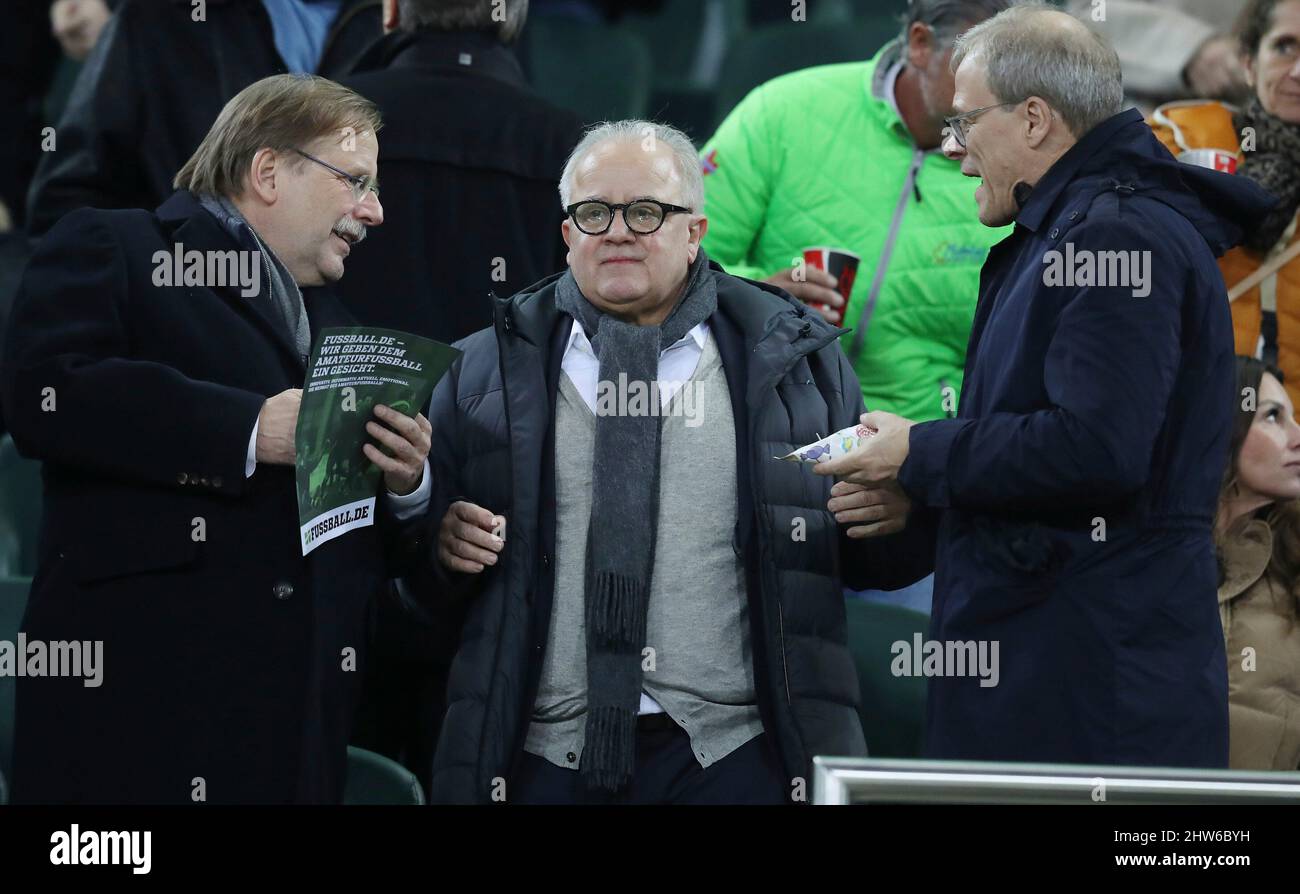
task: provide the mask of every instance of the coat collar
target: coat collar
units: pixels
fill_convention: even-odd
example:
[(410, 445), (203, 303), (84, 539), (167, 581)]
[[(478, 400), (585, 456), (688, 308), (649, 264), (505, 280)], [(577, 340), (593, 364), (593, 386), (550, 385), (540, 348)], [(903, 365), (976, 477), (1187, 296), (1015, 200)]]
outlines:
[(1265, 575), (1273, 550), (1273, 532), (1266, 521), (1257, 518), (1251, 520), (1240, 533), (1224, 542), (1221, 548), (1225, 579), (1218, 589), (1218, 603), (1226, 603), (1246, 591)]
[[(763, 397), (800, 358), (823, 348), (850, 330), (834, 327), (786, 293), (771, 285), (730, 276), (715, 261), (709, 260), (709, 275), (715, 276), (718, 296), (717, 317), (733, 327), (744, 344), (746, 399), (750, 405), (758, 405)], [(556, 283), (563, 275), (561, 271), (509, 298), (496, 300), (499, 337), (517, 337), (537, 348), (544, 347), (555, 332), (560, 316), (569, 317), (556, 307), (554, 292)]]
[(399, 69), (432, 72), (471, 74), (490, 77), (520, 87), (527, 86), (526, 77), (514, 53), (499, 41), (494, 34), (484, 31), (460, 31), (448, 32), (422, 30), (414, 32), (396, 31), (383, 36), (368, 49), (353, 69), (353, 73), (384, 69)]
[[(709, 273), (715, 277), (718, 290), (718, 313), (725, 314), (736, 326), (750, 351), (770, 340), (792, 342), (803, 339), (808, 346), (804, 353), (819, 349), (850, 330), (834, 327), (781, 290), (764, 283), (745, 280), (730, 276), (717, 262), (709, 259)], [(504, 330), (537, 345), (544, 343), (554, 330), (557, 315), (563, 314), (555, 304), (554, 286), (566, 271), (552, 275), (508, 298), (496, 299)]]
[(1137, 124), (1145, 127), (1144, 118), (1136, 109), (1128, 109), (1097, 125), (1055, 162), (1034, 187), (1029, 199), (1016, 218), (1016, 223), (1036, 233), (1055, 205), (1058, 199), (1066, 190), (1086, 163), (1094, 162), (1098, 156), (1107, 154), (1106, 149), (1120, 129)]
[[(174, 244), (184, 246), (184, 251), (260, 251), (250, 230), (245, 241), (237, 241), (210, 212), (204, 209), (195, 196), (187, 190), (178, 190), (155, 210), (155, 214), (162, 223), (171, 230)], [(220, 296), (242, 313), (254, 319), (272, 340), (291, 360), (296, 370), (306, 371), (293, 340), (273, 305), (268, 278), (263, 271), (258, 294), (247, 297), (242, 296), (237, 284), (206, 287)], [(309, 308), (313, 289), (303, 289), (304, 302)]]

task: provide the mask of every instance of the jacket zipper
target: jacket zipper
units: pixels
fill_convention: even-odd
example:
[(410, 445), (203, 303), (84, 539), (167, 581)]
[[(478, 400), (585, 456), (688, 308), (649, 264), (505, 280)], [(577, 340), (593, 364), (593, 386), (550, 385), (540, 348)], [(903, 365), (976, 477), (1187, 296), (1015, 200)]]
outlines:
[(778, 612), (779, 630), (781, 642), (781, 654), (783, 670), (784, 686), (787, 699), (787, 705), (792, 708), (792, 701), (790, 690), (788, 675), (788, 667), (786, 659), (786, 650), (783, 620), (783, 605), (778, 593), (776, 599), (778, 607)]
[(914, 196), (917, 202), (921, 203), (921, 195), (916, 181), (928, 150), (915, 148), (907, 176), (898, 200), (883, 249), (877, 264), (870, 288), (860, 316), (856, 323), (854, 336), (850, 352), (851, 359), (856, 362), (864, 343), (867, 326), (873, 313), (895, 246), (910, 196)]

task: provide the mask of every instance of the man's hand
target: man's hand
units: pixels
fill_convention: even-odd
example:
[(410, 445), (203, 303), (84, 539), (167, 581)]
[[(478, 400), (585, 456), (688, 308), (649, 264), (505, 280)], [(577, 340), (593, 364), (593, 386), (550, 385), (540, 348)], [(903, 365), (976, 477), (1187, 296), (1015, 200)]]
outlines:
[(497, 554), (504, 548), (505, 519), (477, 505), (458, 500), (450, 506), (441, 523), (438, 541), (438, 559), (449, 570), (467, 573), (481, 573), (487, 566), (497, 564)]
[(851, 538), (867, 538), (896, 533), (904, 529), (911, 506), (911, 501), (897, 484), (893, 483), (876, 488), (840, 481), (833, 486), (827, 506), (840, 524), (862, 523), (849, 528), (846, 534)]
[(386, 486), (392, 494), (407, 495), (418, 487), (422, 479), (424, 464), (431, 446), (431, 425), (422, 413), (412, 418), (381, 404), (375, 404), (374, 415), (388, 426), (372, 420), (366, 423), (367, 432), (379, 442), (391, 449), (391, 457), (372, 444), (363, 444), (363, 454), (383, 471)]
[(868, 438), (855, 450), (837, 459), (813, 465), (812, 470), (815, 474), (836, 476), (845, 481), (870, 486), (877, 486), (896, 480), (899, 470), (909, 454), (909, 430), (915, 423), (897, 415), (883, 412), (872, 412), (861, 415), (860, 420), (863, 425), (876, 430), (876, 434)]
[(295, 461), (295, 433), (302, 393), (302, 389), (288, 389), (265, 401), (259, 415), (256, 442), (256, 461), (260, 464), (293, 465)]
[(1221, 35), (1209, 39), (1202, 45), (1186, 68), (1184, 76), (1188, 85), (1197, 97), (1216, 99), (1235, 99), (1247, 89), (1246, 72), (1237, 41), (1229, 35)]
[(836, 279), (824, 270), (804, 264), (805, 281), (794, 280), (794, 268), (784, 269), (766, 279), (765, 282), (778, 286), (820, 313), (829, 322), (836, 325), (842, 319), (844, 300), (836, 288)]

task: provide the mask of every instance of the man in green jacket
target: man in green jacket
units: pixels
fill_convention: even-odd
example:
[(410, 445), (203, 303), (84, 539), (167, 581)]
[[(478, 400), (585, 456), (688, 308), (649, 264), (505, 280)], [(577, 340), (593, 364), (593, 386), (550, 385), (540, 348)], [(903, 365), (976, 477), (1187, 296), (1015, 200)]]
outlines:
[(811, 305), (832, 305), (825, 314), (834, 323), (843, 305), (830, 276), (800, 263), (803, 249), (820, 246), (848, 249), (862, 258), (842, 325), (853, 330), (841, 339), (859, 378), (867, 409), (889, 411), (917, 421), (955, 416), (982, 264), (989, 248), (1010, 231), (983, 227), (977, 218), (973, 182), (939, 152), (944, 116), (951, 114), (954, 79), (949, 69), (952, 40), (962, 31), (1009, 6), (1009, 0), (913, 0), (903, 33), (869, 61), (817, 67), (782, 76), (754, 90), (724, 121), (702, 152), (710, 226), (703, 242), (707, 252), (732, 274), (775, 284)]

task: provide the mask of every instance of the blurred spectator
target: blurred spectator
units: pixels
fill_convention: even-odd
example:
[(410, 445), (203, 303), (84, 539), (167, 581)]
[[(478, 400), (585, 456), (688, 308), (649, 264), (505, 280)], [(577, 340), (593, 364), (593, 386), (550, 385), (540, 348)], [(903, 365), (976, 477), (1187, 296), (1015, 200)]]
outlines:
[(487, 325), (491, 318), (490, 290), (505, 297), (565, 266), (565, 249), (559, 226), (563, 216), (554, 199), (564, 161), (581, 136), (581, 123), (574, 114), (551, 105), (532, 92), (509, 48), (523, 28), (529, 5), (521, 0), (508, 0), (503, 22), (493, 20), (493, 0), (383, 0), (385, 37), (370, 50), (345, 83), (380, 106), (386, 123), (381, 175), (386, 214), (393, 225), (372, 235), (365, 252), (353, 260), (352, 274), (338, 285), (342, 299), (363, 323), (401, 329), (451, 343)]
[[(491, 0), (384, 0), (384, 36), (343, 83), (378, 104), (386, 121), (380, 170), (387, 227), (370, 232), (365, 249), (349, 259), (350, 273), (335, 287), (347, 307), (365, 324), (396, 328), (453, 343), (492, 322), (491, 290), (505, 297), (566, 266), (560, 223), (564, 219), (555, 198), (565, 159), (581, 137), (581, 122), (573, 113), (552, 106), (530, 91), (510, 48), (524, 25), (528, 3), (508, 0), (503, 21), (494, 21)], [(441, 643), (447, 632), (429, 625), (397, 589), (378, 605), (371, 662), (354, 743), (405, 762), (427, 787), (443, 707), (447, 660), (454, 643)]]
[(83, 62), (92, 50), (111, 15), (111, 9), (105, 0), (55, 0), (50, 9), (51, 31), (66, 56), (77, 62)]
[(982, 266), (988, 247), (1006, 235), (1006, 228), (987, 229), (978, 222), (973, 197), (975, 186), (939, 150), (943, 119), (952, 106), (951, 43), (959, 32), (1007, 7), (1009, 0), (917, 0), (901, 35), (868, 61), (818, 67), (777, 78), (752, 92), (726, 119), (702, 151), (709, 225), (704, 248), (732, 274), (774, 283), (807, 303), (842, 305), (829, 277), (809, 267), (806, 282), (796, 280), (792, 263), (806, 247), (827, 246), (850, 250), (863, 258), (842, 324), (856, 331), (842, 341), (858, 375), (868, 410), (886, 410), (922, 420), (954, 416)]
[[(1068, 10), (1105, 36), (1116, 49), (1123, 68), (1126, 100), (1147, 112), (1160, 103), (1184, 97), (1206, 97), (1235, 101), (1248, 93), (1244, 69), (1231, 29), (1247, 0), (1109, 0), (1100, 8), (1091, 0), (1070, 0)], [(1095, 10), (1104, 9), (1104, 19), (1098, 21)]]
[[(1247, 76), (1256, 94), (1240, 111), (1214, 101), (1169, 104), (1157, 109), (1151, 121), (1158, 137), (1180, 160), (1232, 170), (1257, 182), (1280, 200), (1278, 205), (1262, 218), (1243, 244), (1221, 258), (1220, 267), (1231, 297), (1237, 354), (1257, 356), (1283, 370), (1292, 404), (1300, 404), (1300, 259), (1283, 254), (1298, 250), (1297, 213), (1300, 208), (1300, 0), (1253, 0), (1243, 14), (1237, 32), (1247, 63)], [(1242, 290), (1248, 277), (1255, 278), (1262, 269), (1268, 273), (1257, 285)]]
[(1293, 405), (1281, 383), (1282, 373), (1254, 358), (1236, 357), (1236, 390), (1232, 396), (1234, 416), (1228, 468), (1224, 478), (1215, 536), (1221, 571), (1218, 598), (1227, 655), (1231, 769), (1300, 770), (1300, 717), (1294, 707), (1300, 700), (1300, 627), (1297, 623), (1297, 585), (1300, 581), (1300, 479), (1294, 465), (1300, 461), (1300, 427), (1295, 422)]
[(378, 0), (213, 0), (198, 8), (187, 0), (123, 0), (88, 57), (56, 131), (56, 149), (42, 155), (28, 198), (28, 229), (32, 235), (42, 235), (65, 213), (77, 207), (155, 207), (171, 194), (171, 180), (202, 138), (226, 101), (251, 82), (272, 74), (308, 70), (335, 77), (349, 70), (368, 44), (380, 35)]
[(3, 13), (4, 26), (0, 30), (0, 105), (9, 117), (7, 138), (0, 142), (0, 234), (23, 223), (26, 192), (40, 154), (43, 98), (48, 90), (60, 57), (59, 47), (50, 32), (49, 18), (44, 4), (35, 0), (26, 0)]

